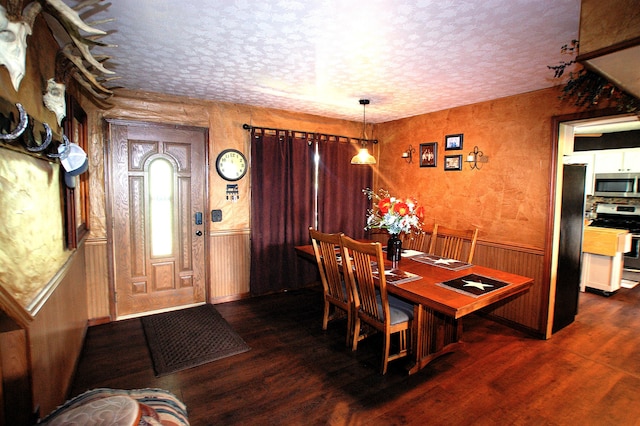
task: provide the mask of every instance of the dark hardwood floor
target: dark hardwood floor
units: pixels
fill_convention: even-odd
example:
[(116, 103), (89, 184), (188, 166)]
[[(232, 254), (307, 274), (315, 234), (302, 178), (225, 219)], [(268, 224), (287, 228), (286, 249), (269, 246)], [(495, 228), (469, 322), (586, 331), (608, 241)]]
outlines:
[(217, 309), (252, 348), (249, 352), (158, 378), (154, 374), (140, 321), (136, 319), (90, 327), (70, 396), (98, 387), (133, 389), (157, 386), (173, 392), (187, 404), (192, 425), (254, 424), (259, 425), (343, 424), (390, 425), (406, 424), (425, 425), (629, 425), (640, 424), (640, 290), (639, 286), (634, 289), (623, 289), (609, 298), (587, 292), (580, 295), (580, 312), (575, 322), (546, 341), (536, 339), (480, 316), (472, 315), (465, 319), (463, 345), (459, 350), (438, 359), (416, 375), (408, 376), (404, 373), (404, 360), (393, 361), (386, 376), (378, 375), (382, 343), (373, 337), (365, 341), (354, 354), (344, 346), (345, 321), (331, 323), (327, 332), (321, 331), (321, 297), (318, 289), (307, 289), (217, 305)]

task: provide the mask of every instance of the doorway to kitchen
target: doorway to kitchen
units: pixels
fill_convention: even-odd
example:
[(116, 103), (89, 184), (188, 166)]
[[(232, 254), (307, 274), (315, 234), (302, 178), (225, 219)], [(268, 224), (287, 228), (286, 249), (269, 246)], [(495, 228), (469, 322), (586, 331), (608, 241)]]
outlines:
[[(567, 183), (563, 181), (562, 172), (565, 164), (584, 164), (586, 169), (584, 187), (575, 189), (586, 191), (583, 203), (584, 216), (576, 219), (575, 225), (582, 227), (588, 224), (595, 212), (595, 205), (602, 202), (612, 201), (594, 196), (593, 185), (593, 178), (597, 165), (596, 160), (600, 154), (611, 153), (619, 154), (618, 150), (619, 146), (601, 146), (593, 150), (584, 150), (577, 146), (577, 140), (591, 137), (591, 144), (603, 135), (625, 132), (634, 132), (640, 130), (640, 121), (637, 115), (612, 112), (606, 113), (600, 112), (600, 117), (593, 113), (585, 113), (569, 115), (555, 118), (553, 128), (557, 130), (557, 155), (554, 159), (556, 168), (553, 196), (554, 215), (553, 224), (551, 275), (551, 299), (547, 332), (548, 337), (557, 329), (552, 331), (554, 312), (564, 307), (555, 305), (559, 303), (554, 296), (559, 289), (558, 272), (560, 265), (560, 238), (562, 203), (568, 201), (561, 195), (567, 192)], [(575, 307), (580, 292), (573, 289), (575, 296)], [(640, 203), (640, 199), (636, 199), (630, 203)], [(637, 149), (640, 152), (640, 141), (638, 141)]]

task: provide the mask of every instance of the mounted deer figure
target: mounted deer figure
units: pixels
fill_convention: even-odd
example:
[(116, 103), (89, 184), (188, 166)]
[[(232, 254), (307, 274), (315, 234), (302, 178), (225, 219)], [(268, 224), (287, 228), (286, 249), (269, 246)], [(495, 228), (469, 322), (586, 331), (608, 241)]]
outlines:
[[(27, 36), (31, 34), (36, 16), (42, 11), (50, 29), (61, 47), (60, 53), (71, 63), (64, 72), (74, 78), (99, 100), (104, 101), (114, 94), (100, 82), (100, 74), (115, 74), (101, 64), (109, 57), (95, 58), (90, 51), (93, 46), (115, 47), (96, 41), (107, 33), (86, 23), (78, 14), (78, 10), (87, 9), (82, 15), (89, 15), (94, 11), (106, 8), (96, 6), (103, 0), (85, 0), (72, 9), (60, 0), (36, 0), (29, 3), (22, 9), (23, 0), (8, 0), (7, 9), (0, 5), (0, 65), (4, 65), (9, 72), (14, 89), (18, 91), (20, 84), (25, 72)], [(108, 19), (93, 24), (108, 23)]]

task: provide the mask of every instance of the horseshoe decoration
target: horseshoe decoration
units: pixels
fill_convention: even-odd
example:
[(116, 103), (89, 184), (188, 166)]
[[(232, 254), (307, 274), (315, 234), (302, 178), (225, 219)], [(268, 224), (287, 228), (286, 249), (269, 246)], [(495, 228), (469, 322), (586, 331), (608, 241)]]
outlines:
[(43, 125), (45, 129), (45, 138), (41, 145), (33, 147), (26, 146), (26, 149), (31, 152), (42, 152), (48, 147), (52, 140), (52, 131), (50, 127), (47, 123), (43, 123)]
[(20, 103), (15, 104), (19, 112), (19, 116), (20, 120), (17, 126), (14, 130), (9, 133), (5, 134), (0, 133), (0, 140), (13, 140), (17, 138), (24, 132), (27, 127), (28, 123), (28, 117), (26, 111)]
[(60, 152), (56, 154), (47, 154), (48, 157), (53, 158), (65, 159), (68, 155), (70, 150), (70, 146), (69, 148), (70, 143), (66, 135), (62, 136), (64, 143), (59, 146), (64, 146), (64, 149)]

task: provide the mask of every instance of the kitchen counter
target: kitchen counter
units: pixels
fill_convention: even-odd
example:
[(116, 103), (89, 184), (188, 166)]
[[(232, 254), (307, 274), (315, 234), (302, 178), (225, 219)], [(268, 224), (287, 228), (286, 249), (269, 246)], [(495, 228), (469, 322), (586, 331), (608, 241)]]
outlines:
[(628, 230), (587, 226), (584, 229), (582, 246), (583, 250), (583, 259), (581, 283), (581, 291), (585, 291), (586, 287), (602, 291), (607, 295), (619, 289), (622, 275), (624, 253), (631, 250), (631, 235)]
[(628, 230), (587, 226), (584, 230), (582, 247), (584, 252), (608, 256), (614, 256), (618, 253), (624, 253), (631, 250), (631, 235)]

